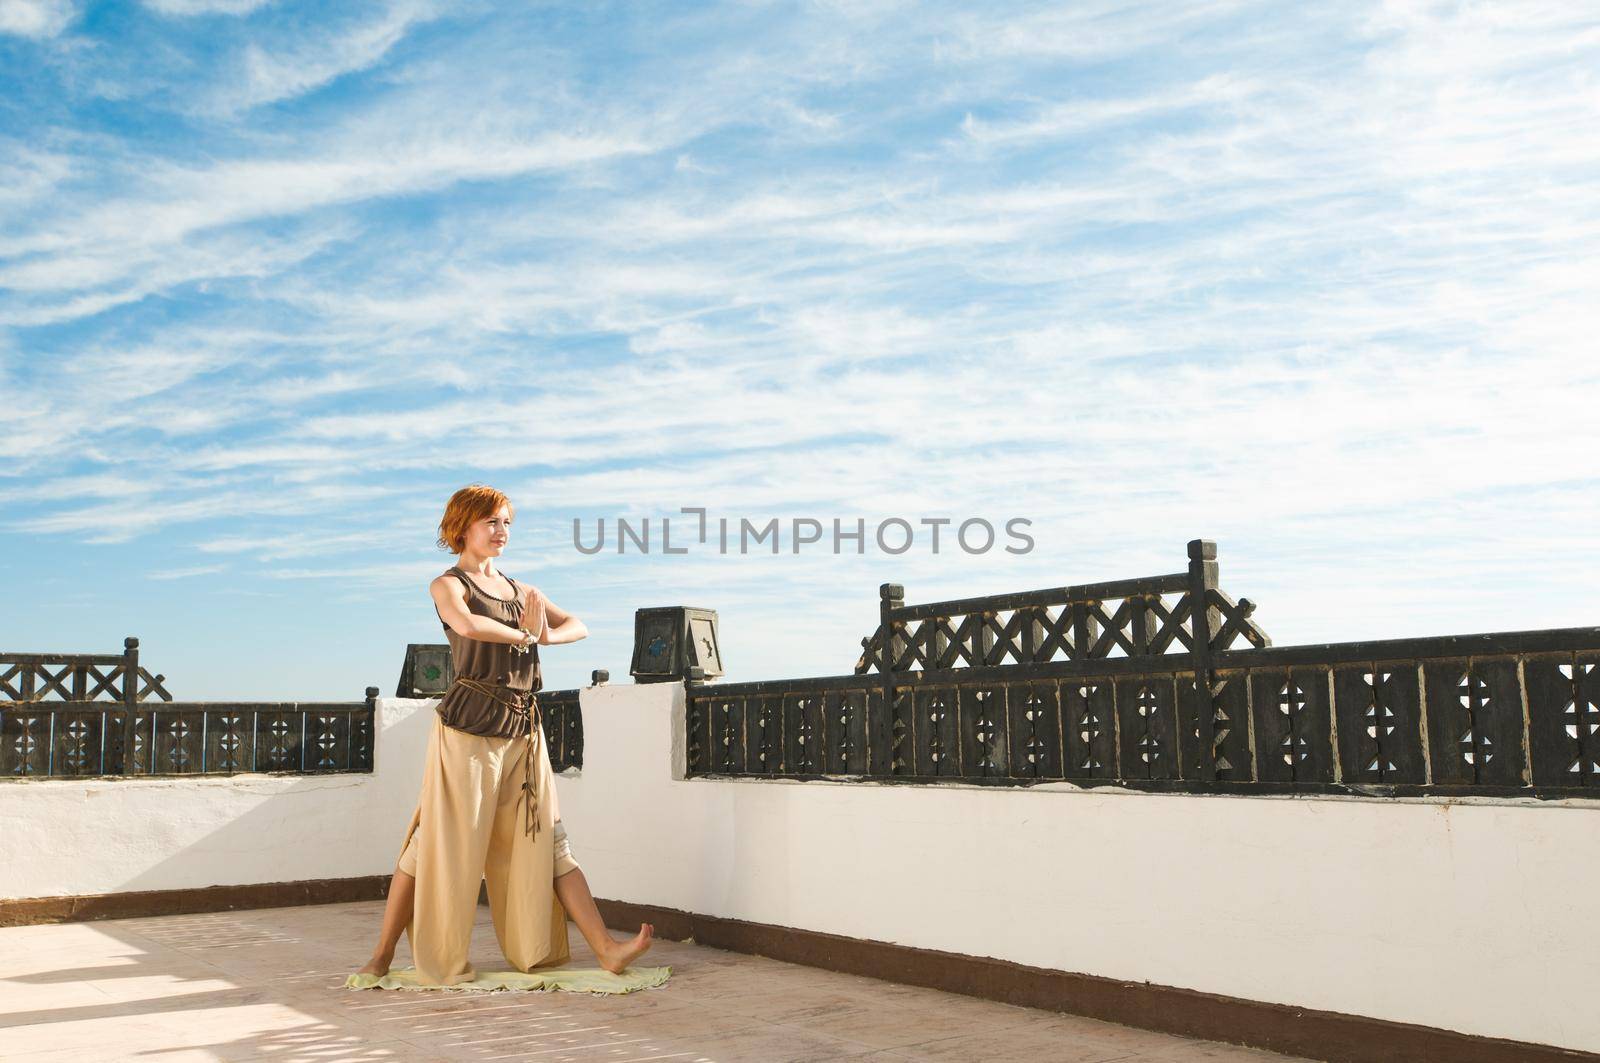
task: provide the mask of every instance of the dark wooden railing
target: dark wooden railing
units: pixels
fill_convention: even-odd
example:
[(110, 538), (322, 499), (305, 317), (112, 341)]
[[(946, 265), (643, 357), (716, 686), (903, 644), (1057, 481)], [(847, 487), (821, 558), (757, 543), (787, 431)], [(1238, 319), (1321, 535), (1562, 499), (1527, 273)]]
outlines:
[(583, 763), (583, 729), (579, 690), (575, 688), (550, 691), (540, 690), (537, 695), (541, 711), (545, 736), (552, 769), (557, 774), (570, 768), (581, 768)]
[(136, 704), (155, 696), (167, 701), (173, 700), (164, 687), (165, 676), (151, 674), (139, 665), (139, 639), (130, 636), (124, 640), (125, 649), (122, 655), (0, 653), (0, 702), (35, 702), (53, 699), (72, 702), (119, 701), (125, 704)]
[(249, 772), (311, 774), (372, 771), (375, 688), (369, 688), (366, 701), (335, 703), (275, 702), (167, 702), (128, 707), (103, 702), (63, 701), (0, 704), (0, 778), (181, 775), (228, 775)]
[(899, 585), (882, 586), (880, 622), (851, 675), (739, 683), (687, 682), (688, 775), (1022, 784), (1052, 781), (1178, 791), (1362, 793), (1398, 796), (1427, 793), (1600, 797), (1600, 627), (1282, 647), (1272, 647), (1248, 600), (1235, 601), (1218, 588), (1215, 543), (1191, 541), (1189, 570), (1172, 575), (909, 606)]
[[(309, 774), (373, 771), (375, 687), (368, 687), (365, 700), (350, 702), (174, 702), (164, 685), (166, 676), (152, 675), (138, 665), (139, 640), (129, 637), (122, 655), (0, 653), (0, 779), (66, 777), (181, 775), (229, 775), (250, 772)], [(583, 733), (578, 689), (539, 692), (553, 771), (582, 766)]]

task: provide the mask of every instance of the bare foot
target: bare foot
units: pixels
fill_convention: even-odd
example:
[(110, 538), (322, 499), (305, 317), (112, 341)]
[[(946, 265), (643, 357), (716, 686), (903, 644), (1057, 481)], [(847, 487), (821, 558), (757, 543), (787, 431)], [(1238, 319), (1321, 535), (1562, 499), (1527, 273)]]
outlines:
[(624, 942), (612, 941), (611, 946), (598, 957), (602, 966), (611, 973), (620, 974), (631, 962), (650, 948), (653, 940), (653, 924), (643, 923), (639, 932), (634, 938)]
[(393, 957), (376, 955), (357, 973), (374, 975), (381, 978), (387, 974)]

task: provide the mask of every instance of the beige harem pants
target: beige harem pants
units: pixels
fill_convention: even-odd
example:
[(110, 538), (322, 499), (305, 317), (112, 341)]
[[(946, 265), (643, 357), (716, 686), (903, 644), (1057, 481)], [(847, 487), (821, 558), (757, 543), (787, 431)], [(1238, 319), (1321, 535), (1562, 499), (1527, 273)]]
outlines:
[(551, 766), (542, 733), (535, 732), (533, 769), (540, 775), (537, 837), (526, 833), (526, 809), (519, 800), (529, 745), (527, 738), (477, 737), (449, 727), (436, 718), (430, 735), (419, 802), (410, 823), (396, 868), (417, 878), (412, 920), (406, 929), (419, 978), (444, 986), (472, 980), (476, 975), (467, 958), (480, 884), (485, 880), (495, 934), (507, 961), (519, 971), (562, 964), (570, 960), (565, 911), (554, 891), (553, 878), (577, 868), (565, 841)]

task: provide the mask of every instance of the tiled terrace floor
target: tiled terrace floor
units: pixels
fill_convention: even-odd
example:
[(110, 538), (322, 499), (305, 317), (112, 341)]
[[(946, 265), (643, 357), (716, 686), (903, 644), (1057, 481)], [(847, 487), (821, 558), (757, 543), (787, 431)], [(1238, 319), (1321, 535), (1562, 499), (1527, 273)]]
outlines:
[[(194, 1060), (363, 1061), (623, 1061), (978, 1060), (1263, 1063), (1288, 1057), (851, 976), (678, 942), (659, 941), (642, 962), (674, 968), (667, 986), (619, 996), (527, 992), (486, 994), (345, 990), (342, 980), (365, 960), (382, 911), (374, 902), (0, 929), (0, 1056), (9, 1061), (185, 1063)], [(472, 961), (486, 969), (504, 969), (485, 910), (481, 908)], [(596, 966), (575, 927), (570, 929), (574, 966)], [(403, 942), (395, 966), (411, 965)]]

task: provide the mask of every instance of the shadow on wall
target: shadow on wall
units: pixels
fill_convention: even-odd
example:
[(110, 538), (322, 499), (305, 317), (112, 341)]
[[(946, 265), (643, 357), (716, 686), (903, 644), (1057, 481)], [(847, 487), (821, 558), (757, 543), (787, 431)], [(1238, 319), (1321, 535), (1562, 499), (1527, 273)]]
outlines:
[[(240, 807), (208, 832), (177, 849), (172, 847), (185, 833), (181, 823), (186, 795), (181, 786), (148, 797), (171, 802), (160, 810), (160, 822), (146, 822), (142, 843), (159, 851), (164, 840), (171, 854), (124, 879), (112, 891), (129, 892), (361, 878), (392, 875), (420, 791), (428, 738), (436, 720), (431, 700), (380, 700), (381, 718), (375, 753), (375, 772), (371, 775), (275, 776), (240, 776), (201, 783), (210, 793), (233, 782), (241, 791), (269, 777), (274, 788), (251, 803), (238, 790), (224, 797)], [(555, 776), (563, 789), (582, 774), (576, 768)], [(306, 903), (302, 899), (286, 898), (283, 903)]]
[[(418, 796), (427, 741), (435, 716), (428, 701), (380, 703), (373, 772), (308, 775), (253, 774), (0, 782), (0, 804), (13, 827), (0, 836), (0, 898), (108, 898), (100, 914), (135, 914), (110, 902), (111, 897), (135, 893), (365, 878), (391, 872)], [(81, 901), (72, 906), (94, 916), (93, 903)]]
[[(341, 777), (347, 785), (330, 784), (334, 777), (300, 777), (224, 821), (212, 831), (124, 881), (118, 891), (129, 892), (355, 877), (390, 873), (400, 853), (417, 795), (417, 788), (381, 784), (376, 777)], [(358, 841), (360, 849), (369, 849), (378, 839), (386, 839), (384, 864), (369, 867), (351, 863), (350, 843)], [(240, 868), (261, 868), (256, 874), (239, 875)], [(167, 794), (175, 804), (182, 801), (181, 791)], [(420, 787), (420, 759), (415, 772)]]

